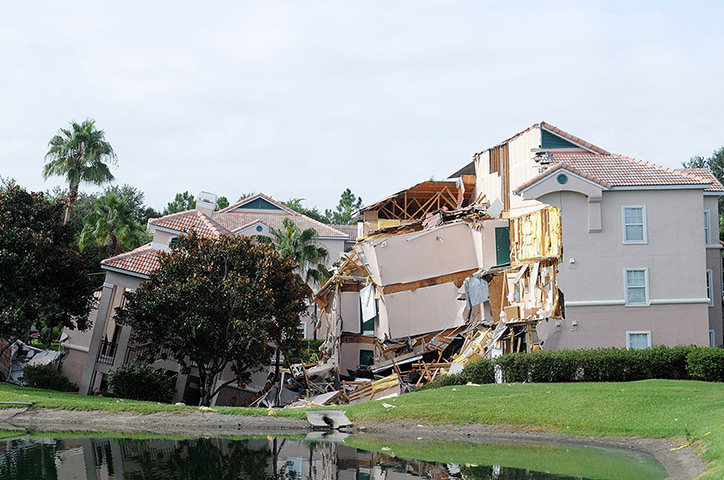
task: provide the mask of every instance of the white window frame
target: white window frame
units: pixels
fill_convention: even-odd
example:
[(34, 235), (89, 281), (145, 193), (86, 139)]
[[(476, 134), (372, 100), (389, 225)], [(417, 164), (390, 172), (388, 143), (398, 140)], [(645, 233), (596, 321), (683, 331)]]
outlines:
[(714, 347), (716, 346), (715, 337), (715, 331), (713, 330), (709, 330), (709, 339), (710, 347)]
[(649, 348), (652, 346), (651, 335), (651, 331), (627, 331), (626, 334), (626, 345), (628, 349), (631, 349), (631, 336), (634, 335), (646, 335), (647, 337), (647, 347), (644, 348)]
[[(647, 244), (647, 214), (645, 205), (634, 205), (628, 206), (621, 206), (622, 234), (624, 244)], [(626, 209), (642, 209), (642, 220), (643, 238), (640, 240), (631, 240), (627, 239), (626, 232)], [(639, 225), (637, 224), (628, 224), (631, 225)]]
[(308, 338), (307, 335), (307, 323), (301, 320), (298, 326), (298, 329), (301, 333), (302, 334), (302, 338), (304, 339)]
[(705, 210), (704, 213), (704, 222), (705, 238), (705, 242), (706, 246), (711, 245), (711, 214), (710, 210)]
[[(650, 306), (649, 275), (648, 268), (629, 268), (624, 270), (624, 288), (625, 306), (633, 306), (637, 307), (642, 306)], [(628, 292), (630, 287), (635, 288), (641, 288), (641, 285), (628, 285), (628, 273), (633, 271), (644, 271), (644, 277), (645, 301), (641, 303), (629, 303), (629, 297)]]
[(709, 300), (709, 307), (714, 307), (713, 286), (713, 270), (707, 268), (706, 273), (706, 289), (707, 297)]

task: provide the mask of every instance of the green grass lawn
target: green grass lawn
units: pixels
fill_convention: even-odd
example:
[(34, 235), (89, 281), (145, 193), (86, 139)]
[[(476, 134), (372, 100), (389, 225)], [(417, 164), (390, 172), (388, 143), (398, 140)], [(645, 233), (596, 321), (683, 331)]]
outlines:
[[(704, 478), (723, 478), (724, 468), (724, 384), (689, 381), (647, 380), (638, 382), (616, 383), (514, 384), (448, 387), (414, 393), (384, 401), (397, 407), (392, 409), (385, 409), (379, 401), (341, 407), (354, 422), (369, 422), (402, 419), (435, 423), (467, 423), (504, 424), (526, 429), (537, 429), (574, 434), (609, 436), (635, 436), (653, 438), (668, 438), (684, 444), (689, 439), (701, 439), (704, 460), (711, 462)], [(140, 412), (171, 411), (181, 413), (198, 408), (143, 402), (63, 394), (2, 384), (0, 388), (0, 401), (27, 401), (36, 403), (36, 407)], [(217, 407), (218, 412), (251, 415), (266, 415), (266, 409)], [(277, 415), (303, 418), (304, 412), (298, 409), (277, 409)]]

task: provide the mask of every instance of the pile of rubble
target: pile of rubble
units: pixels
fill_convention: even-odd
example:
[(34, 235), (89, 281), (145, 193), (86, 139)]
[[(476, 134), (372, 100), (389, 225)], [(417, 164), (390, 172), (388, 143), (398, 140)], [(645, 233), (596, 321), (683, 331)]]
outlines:
[[(560, 215), (556, 207), (545, 207), (511, 219), (500, 217), (500, 205), (491, 205), (483, 199), (472, 204), (465, 181), (456, 182), (457, 193), (445, 182), (426, 182), (377, 202), (358, 213), (361, 219), (357, 243), (352, 250), (344, 254), (334, 275), (316, 294), (315, 303), (319, 313), (315, 332), (325, 340), (320, 348), (318, 364), (295, 364), (283, 377), (264, 399), (258, 398), (254, 405), (311, 406), (360, 402), (400, 395), (447, 374), (459, 372), (472, 361), (513, 352), (527, 352), (539, 349), (546, 339), (539, 337), (538, 324), (562, 318), (562, 296), (556, 282), (557, 267), (562, 255)], [(430, 198), (419, 199), (426, 191)], [(411, 192), (418, 196), (413, 202)]]

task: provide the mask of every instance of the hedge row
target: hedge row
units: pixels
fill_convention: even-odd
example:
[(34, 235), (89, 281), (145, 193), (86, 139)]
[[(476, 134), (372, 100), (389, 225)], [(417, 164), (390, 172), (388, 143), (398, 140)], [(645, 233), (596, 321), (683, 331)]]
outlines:
[(687, 346), (656, 346), (640, 350), (612, 348), (548, 351), (540, 351), (529, 353), (515, 353), (502, 356), (494, 360), (485, 359), (470, 363), (459, 374), (449, 375), (428, 384), (423, 388), (436, 388), (449, 385), (457, 385), (469, 383), (493, 383), (495, 368), (499, 368), (504, 382), (534, 382), (538, 383), (561, 382), (597, 382), (630, 381), (649, 379), (689, 379), (724, 382), (724, 349), (718, 348)]

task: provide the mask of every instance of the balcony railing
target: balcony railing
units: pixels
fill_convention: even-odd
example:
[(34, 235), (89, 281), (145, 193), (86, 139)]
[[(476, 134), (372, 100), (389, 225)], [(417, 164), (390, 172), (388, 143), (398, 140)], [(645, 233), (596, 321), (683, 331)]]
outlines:
[(108, 340), (103, 340), (101, 343), (97, 358), (96, 359), (97, 362), (112, 365), (115, 359), (117, 348), (117, 343), (106, 341)]
[(124, 360), (124, 364), (128, 364), (139, 360), (152, 362), (158, 360), (173, 360), (173, 356), (170, 350), (166, 348), (160, 349), (151, 344), (128, 347), (125, 354)]

